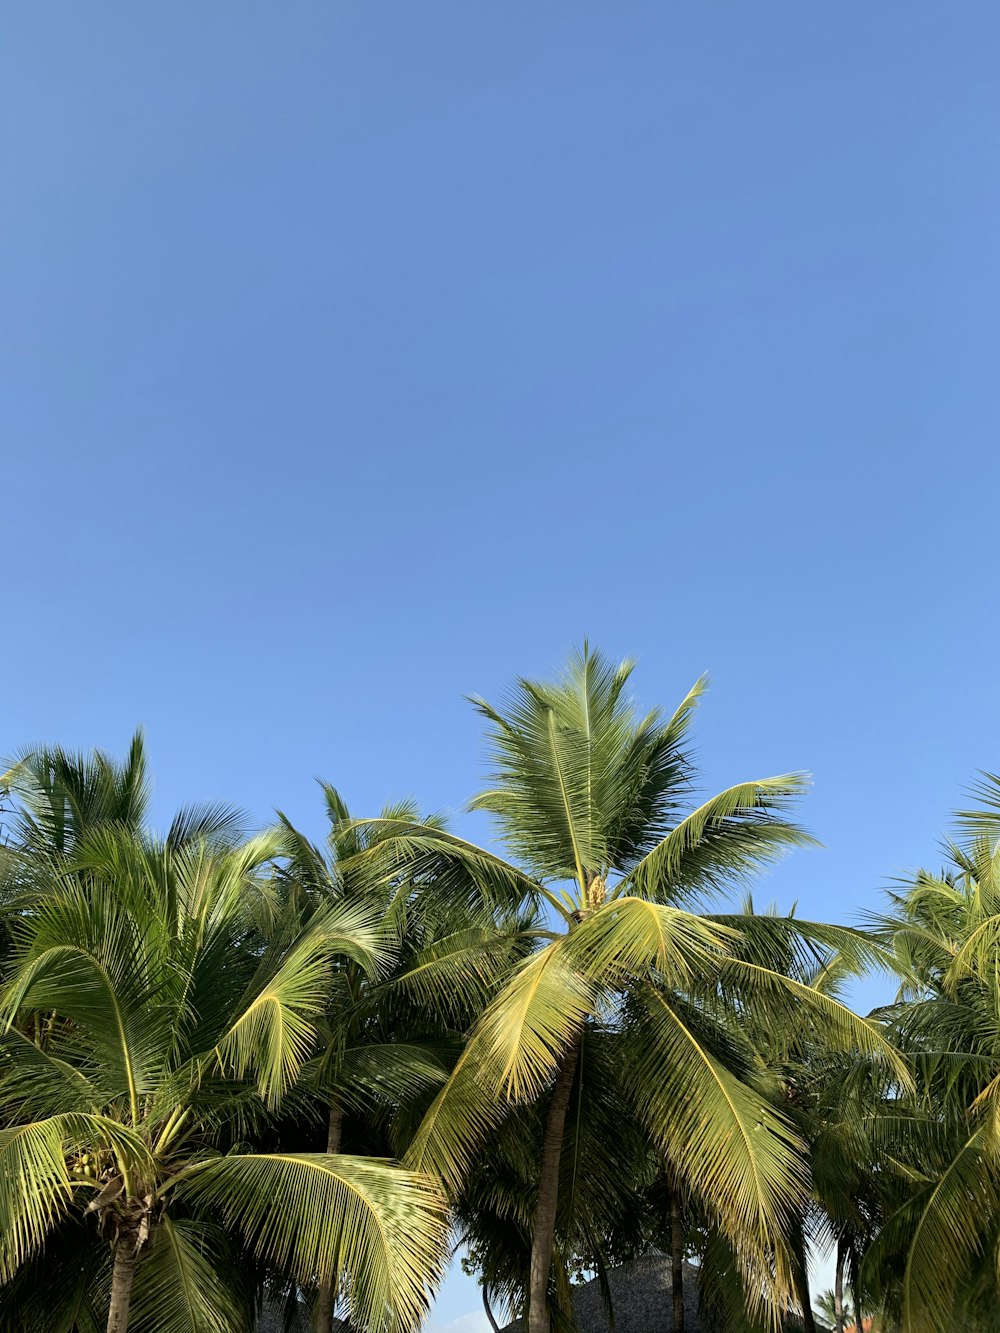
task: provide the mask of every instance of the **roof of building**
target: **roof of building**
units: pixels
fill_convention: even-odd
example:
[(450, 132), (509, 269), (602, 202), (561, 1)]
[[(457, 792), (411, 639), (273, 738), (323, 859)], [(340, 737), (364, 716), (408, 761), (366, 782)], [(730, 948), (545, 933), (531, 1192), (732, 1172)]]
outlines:
[[(285, 1333), (287, 1326), (284, 1320), (283, 1311), (274, 1307), (266, 1307), (258, 1319), (256, 1326), (256, 1333)], [(309, 1333), (310, 1322), (304, 1309), (293, 1325), (294, 1333)]]
[[(630, 1262), (610, 1271), (608, 1278), (615, 1323), (614, 1333), (673, 1333), (671, 1268), (669, 1258), (661, 1254), (653, 1254)], [(594, 1279), (574, 1289), (574, 1309), (579, 1333), (612, 1333), (599, 1281)], [(685, 1263), (684, 1302), (684, 1333), (713, 1333), (699, 1309), (699, 1270), (692, 1265)], [(789, 1333), (801, 1333), (801, 1322), (791, 1317), (784, 1324)], [(502, 1333), (519, 1333), (515, 1323)], [(817, 1326), (817, 1333), (829, 1332)]]

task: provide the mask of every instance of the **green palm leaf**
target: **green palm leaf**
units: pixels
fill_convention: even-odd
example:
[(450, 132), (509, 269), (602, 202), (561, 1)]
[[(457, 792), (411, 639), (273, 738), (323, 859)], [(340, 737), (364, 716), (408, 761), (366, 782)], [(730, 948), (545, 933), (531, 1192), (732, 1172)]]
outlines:
[(992, 1244), (987, 1219), (1000, 1209), (1000, 1192), (995, 1161), (990, 1160), (987, 1132), (981, 1127), (973, 1131), (938, 1179), (916, 1195), (887, 1225), (888, 1236), (900, 1232), (906, 1244), (906, 1262), (902, 1283), (902, 1309), (904, 1333), (919, 1333), (950, 1326), (960, 1285), (975, 1261), (984, 1256)]
[(167, 1217), (158, 1228), (148, 1252), (138, 1270), (132, 1296), (130, 1326), (132, 1333), (245, 1333), (252, 1312), (246, 1293), (234, 1287), (231, 1267), (228, 1273), (220, 1268), (220, 1262), (233, 1264), (223, 1232), (189, 1220), (173, 1220)]
[(84, 1189), (96, 1194), (98, 1183), (89, 1184), (73, 1174), (67, 1153), (85, 1146), (95, 1151), (107, 1147), (115, 1151), (118, 1167), (131, 1177), (140, 1176), (150, 1165), (148, 1150), (141, 1139), (122, 1125), (104, 1116), (72, 1112), (0, 1130), (0, 1241), (0, 1281), (10, 1280), (20, 1266), (39, 1251), (52, 1228), (67, 1214), (73, 1204), (75, 1192)]
[(804, 1024), (828, 1049), (859, 1052), (881, 1063), (902, 1089), (912, 1088), (912, 1076), (908, 1063), (885, 1030), (873, 1021), (859, 1017), (849, 1007), (825, 992), (793, 977), (742, 959), (728, 958), (720, 964), (721, 984), (748, 1006), (756, 1005), (771, 1023), (786, 1024), (792, 1031)]
[(616, 891), (669, 902), (724, 891), (758, 873), (761, 867), (785, 855), (791, 848), (816, 845), (815, 840), (785, 817), (785, 810), (805, 792), (810, 782), (805, 774), (789, 774), (736, 785), (718, 794), (680, 821), (624, 878)]
[(263, 1259), (295, 1274), (301, 1283), (332, 1279), (344, 1282), (351, 1321), (368, 1330), (412, 1328), (425, 1312), (432, 1283), (438, 1276), (446, 1256), (447, 1223), (443, 1195), (431, 1178), (372, 1159), (312, 1154), (256, 1154), (219, 1158), (191, 1168), (176, 1193), (183, 1199), (222, 1218), (225, 1224), (242, 1234), (253, 1250)]
[(252, 1074), (265, 1101), (274, 1108), (293, 1084), (311, 1052), (329, 988), (333, 955), (345, 954), (366, 965), (373, 965), (380, 951), (369, 913), (361, 908), (343, 905), (329, 911), (288, 949), (275, 950), (275, 956), (266, 958), (249, 988), (248, 1001), (219, 1040), (217, 1048), (222, 1067), (241, 1079)]
[(479, 1078), (512, 1102), (538, 1096), (547, 1086), (560, 1056), (577, 1036), (599, 1000), (600, 988), (573, 964), (571, 950), (560, 940), (521, 963), (504, 989), (488, 1007), (469, 1042), (469, 1051), (479, 1070)]
[(591, 914), (569, 935), (565, 951), (582, 973), (608, 988), (626, 989), (636, 977), (655, 968), (671, 985), (685, 987), (709, 970), (713, 976), (723, 957), (739, 937), (737, 930), (674, 907), (635, 897), (618, 897)]
[(574, 1041), (598, 1002), (599, 990), (570, 964), (565, 947), (554, 945), (522, 962), (507, 985), (484, 1012), (452, 1074), (431, 1105), (414, 1138), (406, 1159), (413, 1166), (438, 1174), (453, 1191), (459, 1188), (487, 1136), (502, 1120), (508, 1104), (536, 1097), (549, 1085), (562, 1053)]
[(648, 987), (638, 995), (636, 1024), (630, 1045), (627, 1084), (638, 1110), (666, 1156), (705, 1205), (739, 1255), (750, 1290), (757, 1290), (762, 1301), (766, 1289), (760, 1283), (773, 1261), (780, 1291), (790, 1290), (790, 1258), (785, 1241), (789, 1220), (807, 1198), (809, 1177), (805, 1146), (792, 1125), (771, 1106), (766, 1098), (731, 1072), (676, 1004), (665, 993)]
[(366, 835), (371, 845), (342, 864), (342, 870), (362, 883), (381, 886), (403, 875), (408, 882), (420, 884), (424, 891), (443, 900), (460, 899), (474, 906), (484, 904), (504, 908), (517, 907), (541, 894), (541, 886), (529, 875), (496, 855), (433, 824), (381, 818), (352, 821), (351, 829)]

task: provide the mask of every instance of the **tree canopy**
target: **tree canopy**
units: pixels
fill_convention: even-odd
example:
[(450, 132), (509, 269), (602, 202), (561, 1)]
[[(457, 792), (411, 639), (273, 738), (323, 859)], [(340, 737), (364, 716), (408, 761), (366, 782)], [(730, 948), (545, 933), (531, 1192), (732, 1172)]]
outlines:
[[(776, 1328), (790, 1315), (815, 1328), (808, 1253), (821, 1246), (835, 1254), (836, 1285), (816, 1311), (841, 1331), (856, 1313), (902, 1333), (995, 1326), (1000, 1245), (1000, 965), (1000, 779), (985, 775), (946, 848), (947, 866), (896, 885), (862, 926), (757, 910), (749, 890), (772, 862), (813, 841), (798, 820), (807, 781), (800, 772), (741, 780), (711, 797), (699, 792), (690, 732), (705, 683), (700, 680), (671, 713), (638, 710), (631, 693), (632, 663), (614, 663), (585, 645), (554, 680), (518, 680), (500, 703), (474, 702), (491, 746), (488, 786), (469, 803), (492, 818), (495, 841), (477, 845), (409, 802), (354, 816), (336, 787), (320, 784), (326, 834), (314, 840), (281, 814), (256, 834), (226, 805), (181, 810), (164, 834), (150, 828), (145, 744), (137, 733), (123, 761), (44, 747), (18, 754), (0, 778), (0, 1328), (33, 1333), (234, 1333), (251, 1328), (266, 1302), (329, 1333), (336, 1315), (362, 1333), (406, 1333), (419, 1325), (453, 1249), (479, 1277), (491, 1317), (523, 1318), (529, 1333), (573, 1329), (572, 1285), (642, 1254), (670, 1255), (674, 1333), (682, 1333), (684, 1283), (695, 1273), (704, 1316), (719, 1331)], [(864, 1018), (846, 1003), (851, 978), (875, 967), (898, 978), (896, 1000)]]

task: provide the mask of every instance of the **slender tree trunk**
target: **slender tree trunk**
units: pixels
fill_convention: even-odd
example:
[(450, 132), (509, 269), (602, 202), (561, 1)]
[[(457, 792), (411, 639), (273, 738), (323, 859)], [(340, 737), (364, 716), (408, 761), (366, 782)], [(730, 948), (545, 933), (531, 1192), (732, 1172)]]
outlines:
[[(332, 1323), (335, 1300), (335, 1283), (332, 1279), (328, 1282), (323, 1281), (320, 1285), (314, 1319), (314, 1328), (317, 1333), (330, 1333)], [(343, 1110), (338, 1104), (332, 1103), (329, 1110), (327, 1144), (326, 1153), (335, 1154), (340, 1152), (342, 1136)]]
[(684, 1273), (683, 1269), (684, 1241), (680, 1203), (677, 1194), (672, 1191), (670, 1201), (671, 1276), (672, 1298), (672, 1333), (684, 1333), (685, 1314), (684, 1297)]
[(844, 1272), (846, 1255), (842, 1239), (838, 1240), (835, 1275), (834, 1292), (834, 1308), (836, 1333), (844, 1333), (845, 1323), (843, 1296), (844, 1286)]
[(138, 1257), (134, 1251), (135, 1233), (127, 1232), (124, 1239), (116, 1244), (114, 1255), (111, 1294), (107, 1327), (107, 1333), (127, 1333), (131, 1293), (136, 1269), (138, 1264)]
[(552, 1264), (558, 1197), (560, 1162), (567, 1111), (579, 1057), (580, 1041), (578, 1037), (567, 1051), (557, 1074), (544, 1132), (538, 1182), (538, 1195), (533, 1223), (529, 1286), (527, 1333), (551, 1333), (547, 1297)]
[(816, 1333), (816, 1325), (811, 1303), (811, 1296), (806, 1261), (805, 1247), (803, 1243), (800, 1262), (796, 1264), (795, 1286), (801, 1307), (801, 1314), (804, 1333)]

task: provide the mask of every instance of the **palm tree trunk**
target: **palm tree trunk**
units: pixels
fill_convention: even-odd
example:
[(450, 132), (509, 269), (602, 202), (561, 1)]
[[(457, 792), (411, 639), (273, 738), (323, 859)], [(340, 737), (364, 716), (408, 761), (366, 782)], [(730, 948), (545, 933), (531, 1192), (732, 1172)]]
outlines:
[[(330, 1333), (332, 1323), (335, 1300), (335, 1283), (332, 1279), (328, 1282), (324, 1282), (320, 1284), (314, 1319), (314, 1328), (317, 1333)], [(342, 1136), (343, 1110), (339, 1104), (331, 1103), (329, 1110), (327, 1144), (326, 1153), (335, 1154), (340, 1152)]]
[(804, 1333), (816, 1333), (816, 1325), (811, 1303), (811, 1296), (804, 1247), (800, 1263), (796, 1264), (795, 1283), (797, 1293), (801, 1308), (801, 1316)]
[(683, 1283), (684, 1279), (683, 1266), (684, 1242), (680, 1205), (678, 1197), (672, 1190), (670, 1198), (671, 1281), (672, 1293), (672, 1333), (684, 1333), (685, 1312)]
[(114, 1256), (111, 1293), (107, 1326), (107, 1333), (126, 1333), (129, 1316), (130, 1299), (138, 1258), (134, 1250), (135, 1233), (127, 1232), (124, 1243), (120, 1242), (115, 1247)]
[(843, 1298), (844, 1284), (844, 1271), (846, 1255), (842, 1240), (838, 1240), (834, 1289), (834, 1309), (836, 1333), (844, 1333), (845, 1321)]
[(560, 1163), (566, 1117), (579, 1056), (580, 1042), (578, 1037), (566, 1052), (557, 1074), (544, 1132), (538, 1182), (538, 1194), (532, 1229), (527, 1333), (550, 1333), (550, 1320), (548, 1308), (548, 1289), (551, 1273), (558, 1199)]

